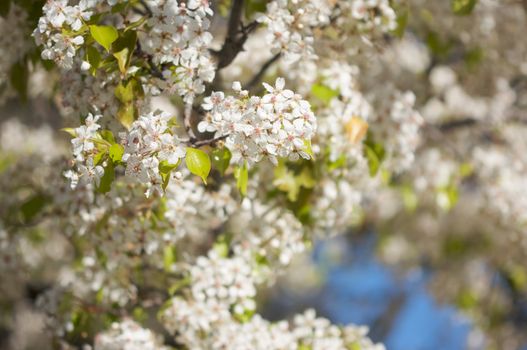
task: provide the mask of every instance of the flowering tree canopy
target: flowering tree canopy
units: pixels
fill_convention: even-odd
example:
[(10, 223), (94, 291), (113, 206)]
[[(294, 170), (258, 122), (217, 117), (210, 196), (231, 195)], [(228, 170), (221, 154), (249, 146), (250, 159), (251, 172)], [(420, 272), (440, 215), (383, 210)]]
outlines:
[(440, 300), (455, 304), (472, 318), (487, 347), (515, 350), (527, 341), (527, 267), (525, 263), (527, 248), (527, 45), (521, 38), (527, 26), (527, 2), (512, 0), (217, 0), (1, 0), (0, 9), (0, 146), (0, 326), (11, 331), (10, 345), (26, 333), (18, 320), (20, 302), (27, 289), (56, 349), (174, 349), (379, 350), (385, 347), (372, 341), (365, 326), (333, 324), (310, 309), (282, 321), (263, 318), (259, 306), (264, 294), (300, 255), (306, 254), (316, 240), (343, 233), (359, 234), (373, 230), (379, 235), (378, 257), (403, 270), (423, 263), (436, 271), (429, 285)]

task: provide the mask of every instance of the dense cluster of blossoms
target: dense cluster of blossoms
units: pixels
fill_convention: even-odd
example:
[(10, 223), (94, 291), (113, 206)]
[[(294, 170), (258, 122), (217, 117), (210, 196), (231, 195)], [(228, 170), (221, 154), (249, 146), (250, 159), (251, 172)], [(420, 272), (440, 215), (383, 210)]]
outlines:
[[(487, 312), (486, 294), (495, 268), (515, 289), (513, 295), (523, 294), (526, 211), (526, 199), (516, 189), (525, 187), (524, 126), (525, 45), (509, 40), (523, 34), (525, 16), (516, 3), (479, 0), (476, 19), (450, 16), (450, 2), (406, 1), (403, 7), (389, 0), (272, 0), (255, 16), (252, 1), (233, 1), (231, 21), (220, 20), (223, 5), (200, 1), (47, 0), (33, 35), (44, 60), (53, 60), (59, 68), (59, 91), (53, 96), (70, 127), (80, 115), (82, 126), (65, 129), (72, 135), (73, 169), (64, 172), (74, 190), (65, 185), (61, 172), (65, 163), (49, 129), (35, 131), (2, 122), (0, 152), (0, 275), (13, 283), (0, 286), (0, 301), (20, 298), (19, 291), (32, 284), (50, 286), (39, 293), (37, 305), (47, 314), (48, 325), (60, 341), (78, 345), (93, 344), (96, 349), (160, 349), (173, 340), (190, 349), (383, 349), (371, 342), (364, 327), (334, 325), (309, 310), (286, 321), (270, 322), (255, 314), (258, 286), (271, 285), (316, 238), (345, 231), (355, 225), (391, 228), (379, 249), (383, 260), (396, 264), (422, 259), (446, 268), (431, 281), (448, 301), (473, 300), (479, 306), (469, 312), (480, 320)], [(26, 39), (27, 13), (11, 0), (11, 8), (0, 24), (13, 35), (0, 38), (0, 86), (27, 72), (54, 78), (41, 70), (39, 59), (27, 56), (32, 43)], [(516, 301), (501, 287), (495, 305), (504, 314), (516, 312)], [(170, 334), (164, 338), (140, 316), (156, 313)], [(213, 36), (226, 24), (230, 27), (222, 49), (217, 51)], [(171, 98), (177, 112), (164, 111), (155, 95)], [(403, 35), (406, 10), (413, 13), (406, 38), (397, 41), (392, 34)], [(215, 65), (225, 53), (235, 55), (229, 68)], [(224, 94), (225, 85), (248, 78), (247, 84), (233, 83), (234, 96)], [(505, 320), (500, 330), (504, 335), (513, 327)], [(460, 125), (473, 125), (466, 131), (453, 131)], [(206, 187), (192, 173), (207, 181)], [(28, 139), (22, 147), (17, 139)]]
[(132, 320), (128, 319), (121, 322), (112, 324), (109, 330), (96, 336), (94, 346), (94, 350), (117, 350), (121, 349), (132, 350), (163, 350), (168, 348), (162, 345), (162, 340), (151, 331), (148, 329), (143, 328)]
[(316, 120), (309, 103), (299, 95), (288, 89), (284, 89), (285, 83), (284, 78), (278, 78), (274, 87), (264, 83), (267, 94), (261, 97), (255, 96), (248, 97), (248, 91), (242, 90), (239, 82), (233, 85), (234, 90), (238, 93), (238, 97), (230, 96), (226, 98), (222, 92), (214, 93), (204, 101), (203, 108), (209, 112), (203, 121), (199, 122), (198, 129), (202, 132), (214, 132), (216, 137), (225, 137), (225, 145), (232, 153), (232, 162), (237, 163), (247, 162), (251, 166), (266, 157), (272, 162), (276, 164), (278, 158), (287, 158), (294, 161), (300, 158), (310, 159), (309, 142), (316, 130)]
[(273, 272), (281, 267), (288, 266), (295, 256), (301, 253), (306, 249), (306, 245), (303, 228), (300, 222), (290, 213), (282, 211), (277, 207), (273, 207), (274, 203), (265, 204), (255, 200), (250, 201), (246, 199), (242, 204), (237, 216), (232, 221), (229, 228), (234, 232), (233, 243), (233, 249), (235, 253), (241, 255), (259, 259), (264, 259), (269, 266), (259, 266), (260, 273), (260, 277), (271, 278)]
[[(410, 168), (414, 160), (414, 154), (419, 145), (419, 132), (423, 123), (423, 119), (419, 112), (414, 109), (415, 100), (416, 98), (413, 92), (409, 91), (403, 93), (397, 91), (389, 93), (391, 96), (382, 97), (382, 103), (377, 112), (377, 116), (373, 118), (373, 124), (379, 127), (371, 129), (375, 138), (383, 141), (386, 151), (391, 154), (390, 161), (386, 161), (386, 167), (391, 170), (401, 171)], [(381, 120), (384, 118), (388, 120)]]
[(387, 0), (362, 0), (337, 4), (333, 1), (323, 0), (305, 0), (301, 1), (277, 0), (268, 4), (265, 14), (261, 15), (257, 20), (267, 25), (266, 41), (275, 53), (282, 52), (286, 62), (290, 64), (302, 60), (313, 60), (318, 57), (315, 48), (315, 42), (321, 34), (320, 32), (333, 21), (355, 35), (373, 36), (377, 32), (382, 33), (396, 29), (396, 16), (395, 12)]
[(75, 5), (70, 5), (68, 0), (53, 0), (46, 3), (43, 8), (43, 15), (39, 20), (38, 26), (34, 32), (37, 45), (43, 45), (42, 56), (44, 59), (53, 60), (62, 68), (68, 70), (73, 68), (75, 57), (79, 48), (86, 41), (80, 31), (83, 26), (84, 22), (89, 20), (94, 14), (96, 7), (100, 4), (107, 3), (103, 0), (83, 0)]
[(283, 52), (287, 61), (292, 63), (301, 59), (312, 59), (316, 57), (313, 46), (314, 42), (313, 31), (314, 28), (329, 23), (332, 10), (332, 4), (328, 1), (297, 1), (280, 0), (270, 2), (267, 6), (266, 13), (257, 20), (267, 25), (267, 30), (266, 41), (271, 46), (274, 53)]
[(100, 119), (99, 115), (94, 116), (90, 113), (85, 120), (85, 125), (82, 125), (74, 130), (75, 137), (71, 141), (73, 149), (73, 153), (77, 166), (77, 172), (69, 171), (65, 175), (70, 179), (72, 188), (77, 187), (79, 180), (87, 184), (94, 184), (98, 186), (104, 173), (104, 168), (100, 165), (95, 165), (94, 157), (98, 154), (98, 150), (96, 146), (96, 142), (102, 140), (96, 131), (100, 129), (100, 125), (96, 122)]
[(153, 62), (157, 64), (171, 64), (162, 73), (165, 81), (159, 83), (162, 87), (167, 89), (169, 93), (176, 93), (184, 97), (185, 101), (191, 103), (196, 95), (202, 94), (205, 90), (204, 83), (211, 82), (215, 74), (214, 65), (209, 54), (209, 47), (212, 41), (212, 36), (207, 30), (211, 24), (208, 17), (213, 14), (208, 1), (192, 1), (179, 3), (175, 0), (151, 0), (146, 2), (153, 13), (145, 25), (150, 29), (139, 36), (142, 49), (147, 53), (151, 54)]
[(122, 159), (126, 164), (126, 175), (136, 179), (141, 183), (148, 184), (147, 196), (154, 192), (161, 193), (163, 181), (159, 172), (159, 165), (161, 161), (165, 161), (169, 164), (178, 164), (185, 155), (185, 149), (182, 145), (177, 135), (174, 135), (174, 130), (168, 126), (172, 116), (166, 113), (160, 112), (155, 112), (141, 117), (132, 124), (129, 133), (122, 133), (123, 143), (125, 147)]
[[(190, 348), (197, 349), (230, 349), (239, 350), (249, 348), (257, 350), (270, 349), (274, 350), (285, 349), (297, 350), (308, 347), (314, 350), (327, 350), (352, 349), (357, 347), (367, 350), (384, 350), (384, 346), (380, 344), (375, 344), (365, 337), (368, 331), (367, 327), (359, 327), (352, 325), (341, 327), (333, 325), (325, 318), (316, 317), (315, 311), (310, 309), (301, 314), (295, 316), (291, 324), (285, 321), (271, 323), (256, 315), (246, 322), (240, 322), (230, 317), (226, 313), (224, 318), (215, 320), (214, 327), (204, 329), (197, 325), (191, 325), (191, 320), (188, 316), (182, 320), (188, 327), (179, 339)], [(177, 307), (182, 305), (175, 305), (166, 311), (167, 320), (174, 319), (173, 313), (178, 311)], [(177, 330), (177, 324), (170, 324), (166, 326)]]

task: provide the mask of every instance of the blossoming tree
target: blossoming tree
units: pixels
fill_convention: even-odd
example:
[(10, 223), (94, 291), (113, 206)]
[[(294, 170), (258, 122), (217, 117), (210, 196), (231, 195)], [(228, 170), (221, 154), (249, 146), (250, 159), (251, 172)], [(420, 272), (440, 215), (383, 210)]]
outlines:
[[(368, 339), (366, 326), (335, 325), (309, 310), (283, 321), (271, 322), (258, 313), (259, 292), (271, 286), (297, 256), (307, 253), (315, 239), (371, 226), (381, 235), (380, 258), (404, 267), (425, 258), (437, 267), (453, 261), (435, 280), (439, 296), (465, 307), (491, 344), (510, 350), (522, 342), (521, 323), (507, 319), (527, 292), (527, 271), (525, 267), (527, 208), (525, 138), (524, 98), (527, 46), (510, 38), (521, 38), (527, 19), (518, 1), (470, 0), (435, 2), (420, 0), (108, 0), (2, 0), (0, 14), (0, 101), (13, 110), (26, 101), (37, 126), (30, 129), (13, 118), (0, 123), (0, 277), (0, 305), (15, 316), (23, 287), (32, 293), (56, 348), (133, 349), (384, 349)], [(496, 270), (507, 283), (500, 291), (497, 315), (488, 322), (486, 291)], [(39, 123), (42, 114), (55, 116), (52, 129)], [(17, 332), (10, 315), (0, 321)]]

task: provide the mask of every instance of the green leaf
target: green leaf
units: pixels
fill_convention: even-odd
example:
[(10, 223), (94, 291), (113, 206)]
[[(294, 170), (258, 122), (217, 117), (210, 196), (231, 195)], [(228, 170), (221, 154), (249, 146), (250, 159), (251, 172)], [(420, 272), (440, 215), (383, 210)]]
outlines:
[(244, 309), (242, 313), (235, 312), (233, 315), (236, 320), (241, 323), (246, 323), (250, 321), (253, 317), (255, 313), (255, 310), (248, 309)]
[(24, 102), (27, 98), (27, 89), (28, 79), (29, 75), (27, 66), (24, 61), (20, 61), (16, 63), (11, 67), (10, 76), (10, 81), (12, 86), (18, 93), (21, 98)]
[(9, 13), (11, 2), (11, 0), (4, 0), (0, 1), (0, 16), (4, 17), (5, 18)]
[(124, 147), (121, 145), (117, 143), (113, 143), (111, 147), (109, 149), (109, 155), (112, 162), (117, 163), (121, 162), (123, 154), (124, 154)]
[(436, 56), (443, 58), (447, 56), (450, 51), (452, 47), (452, 43), (448, 41), (444, 41), (437, 33), (433, 32), (429, 32), (426, 39), (427, 45), (430, 51)]
[(177, 260), (177, 256), (176, 252), (175, 247), (171, 246), (165, 246), (163, 253), (163, 262), (164, 270), (167, 272), (172, 272), (173, 270), (173, 266)]
[(94, 165), (101, 165), (102, 161), (103, 161), (103, 157), (107, 154), (106, 150), (102, 150), (95, 154), (95, 156), (93, 158)]
[(111, 13), (121, 13), (125, 12), (127, 8), (130, 4), (129, 2), (122, 2), (113, 6), (111, 10)]
[(118, 37), (118, 32), (113, 26), (95, 25), (90, 25), (89, 27), (91, 35), (95, 41), (105, 48), (109, 53), (112, 43), (116, 41)]
[(483, 60), (485, 55), (483, 49), (479, 47), (478, 47), (471, 49), (466, 52), (464, 59), (468, 69), (471, 70), (475, 69)]
[(128, 129), (136, 118), (137, 116), (137, 109), (135, 108), (134, 101), (143, 97), (144, 93), (142, 86), (134, 77), (126, 82), (123, 81), (115, 88), (114, 93), (116, 97), (121, 103), (121, 105), (118, 111), (117, 118), (121, 123), (124, 126)]
[(339, 92), (321, 84), (313, 84), (311, 90), (312, 95), (314, 96), (325, 104), (327, 105), (333, 98), (339, 96)]
[(110, 161), (108, 161), (108, 165), (105, 167), (104, 171), (104, 175), (101, 177), (99, 186), (97, 190), (101, 193), (106, 193), (110, 191), (111, 187), (111, 185), (115, 177), (114, 164)]
[(344, 168), (346, 166), (347, 160), (346, 156), (345, 154), (341, 154), (336, 160), (332, 161), (328, 160), (328, 169), (329, 171), (333, 171), (340, 168)]
[(169, 164), (168, 161), (164, 160), (162, 161), (161, 161), (158, 168), (159, 168), (160, 176), (162, 177), (163, 183), (162, 187), (164, 191), (165, 190), (169, 183), (170, 178), (170, 174), (172, 170), (178, 167), (181, 162), (180, 160), (175, 164)]
[(101, 56), (99, 52), (96, 48), (92, 46), (88, 46), (87, 49), (86, 56), (86, 60), (90, 65), (90, 71), (92, 75), (95, 75), (98, 68), (100, 67), (102, 60)]
[(376, 175), (380, 167), (381, 161), (374, 150), (370, 147), (366, 145), (364, 145), (364, 147), (365, 155), (368, 161), (369, 170), (370, 174), (372, 177)]
[(476, 5), (478, 0), (451, 0), (451, 7), (453, 12), (457, 15), (463, 16), (470, 15)]
[(129, 31), (133, 29), (135, 29), (141, 26), (147, 19), (146, 17), (141, 17), (140, 19), (127, 25), (125, 29), (125, 31)]
[(203, 181), (206, 185), (207, 181), (206, 180), (211, 168), (211, 162), (209, 157), (207, 153), (198, 149), (187, 147), (186, 152), (186, 157), (185, 159), (187, 167), (190, 172), (202, 178)]
[[(174, 295), (182, 289), (190, 285), (192, 281), (191, 280), (188, 276), (184, 278), (177, 281), (171, 285), (168, 289), (168, 291), (169, 295), (173, 296)], [(168, 307), (169, 307), (170, 300), (161, 306), (160, 312)]]
[(131, 102), (134, 100), (134, 93), (133, 84), (129, 82), (127, 83), (120, 82), (116, 87), (114, 91), (114, 94), (119, 101), (124, 104)]
[(121, 81), (117, 86), (114, 91), (115, 96), (121, 103), (125, 104), (133, 101), (144, 96), (144, 92), (140, 83), (134, 78), (127, 81)]
[(225, 147), (217, 149), (214, 149), (211, 154), (212, 162), (215, 168), (223, 175), (228, 167), (229, 166), (232, 155), (229, 149)]
[(245, 11), (245, 15), (247, 19), (251, 19), (254, 14), (258, 13), (264, 13), (266, 10), (267, 3), (270, 1), (267, 0), (250, 0), (246, 2)]
[(418, 203), (418, 198), (415, 192), (411, 186), (403, 186), (401, 189), (401, 194), (403, 199), (403, 203), (406, 210), (411, 213), (414, 212), (417, 207)]
[(477, 295), (469, 290), (464, 290), (459, 293), (459, 294), (455, 300), (456, 306), (463, 310), (469, 310), (477, 306), (478, 300)]
[(64, 128), (60, 129), (60, 130), (65, 132), (69, 134), (70, 135), (75, 138), (76, 136), (77, 138), (77, 136), (76, 132), (74, 128)]
[(451, 185), (438, 189), (437, 196), (437, 201), (439, 206), (445, 210), (451, 210), (456, 204), (458, 200), (459, 196), (458, 190), (455, 185)]
[(311, 140), (306, 140), (308, 139), (304, 140), (304, 152), (305, 152), (309, 155), (311, 159), (314, 159), (314, 153), (313, 155)]
[(237, 181), (237, 187), (240, 192), (242, 196), (246, 196), (247, 192), (248, 178), (248, 170), (246, 162), (244, 162), (244, 164), (235, 168), (234, 175)]
[(134, 30), (130, 30), (124, 32), (115, 42), (112, 47), (113, 56), (117, 59), (120, 72), (123, 74), (125, 74), (130, 64), (133, 52), (135, 50), (137, 39), (137, 34)]
[(292, 202), (295, 202), (298, 196), (299, 188), (296, 183), (294, 173), (287, 168), (285, 162), (281, 161), (277, 167), (275, 168), (273, 185), (277, 187), (280, 191), (288, 193), (287, 194), (288, 199)]
[(138, 306), (134, 308), (132, 312), (132, 316), (134, 320), (142, 324), (145, 323), (148, 319), (148, 315), (146, 311), (142, 308)]
[(216, 241), (213, 245), (213, 250), (221, 257), (227, 258), (229, 251), (229, 245), (227, 242), (223, 241)]
[(463, 162), (465, 163), (460, 164), (459, 169), (459, 175), (463, 178), (465, 178), (472, 175), (474, 172), (474, 168), (472, 164), (468, 162)]
[(9, 168), (14, 161), (15, 160), (13, 156), (11, 155), (2, 154), (0, 151), (0, 174)]
[(116, 142), (113, 134), (110, 130), (104, 129), (106, 130), (101, 130), (99, 133), (103, 140), (107, 141), (111, 144), (113, 144)]
[(23, 204), (22, 204), (20, 208), (20, 212), (22, 213), (23, 221), (28, 223), (32, 219), (50, 202), (50, 198), (42, 194), (36, 194), (28, 200)]
[(368, 133), (363, 145), (364, 145), (364, 155), (367, 159), (370, 172), (370, 176), (375, 176), (379, 170), (382, 162), (385, 156), (385, 151), (384, 146), (380, 143), (374, 141), (371, 133)]
[(117, 118), (122, 125), (126, 128), (129, 129), (136, 118), (137, 111), (136, 110), (133, 103), (126, 103), (128, 104), (121, 105), (117, 113)]
[(274, 178), (273, 185), (277, 187), (281, 191), (287, 193), (288, 200), (291, 202), (295, 202), (297, 201), (302, 187), (309, 189), (314, 187), (316, 183), (308, 167), (304, 167), (301, 172), (297, 175), (292, 171), (288, 169), (285, 162), (281, 161), (275, 169), (274, 174)]
[(409, 13), (409, 6), (407, 4), (399, 6), (397, 9), (396, 7), (397, 18), (396, 20), (397, 26), (393, 32), (397, 37), (401, 38), (403, 37), (408, 23)]

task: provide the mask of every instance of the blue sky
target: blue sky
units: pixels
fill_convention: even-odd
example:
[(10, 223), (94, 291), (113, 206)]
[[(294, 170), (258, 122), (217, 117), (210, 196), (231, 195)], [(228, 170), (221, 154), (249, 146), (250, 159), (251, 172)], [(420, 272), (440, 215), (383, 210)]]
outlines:
[(372, 337), (377, 341), (382, 341), (389, 350), (465, 350), (467, 338), (472, 326), (469, 321), (458, 313), (454, 307), (447, 305), (439, 305), (426, 290), (427, 273), (420, 270), (413, 270), (403, 276), (398, 275), (375, 259), (372, 251), (375, 243), (373, 234), (359, 243), (355, 242), (353, 247), (341, 237), (337, 243), (342, 254), (336, 262), (328, 252), (330, 243), (320, 243), (316, 247), (313, 257), (316, 263), (324, 269), (326, 278), (323, 286), (315, 294), (307, 292), (305, 296), (300, 298), (297, 293), (289, 295), (287, 290), (283, 290), (271, 302), (271, 308), (275, 310), (274, 315), (281, 318), (288, 312), (298, 312), (309, 306), (314, 306), (320, 314), (339, 324), (366, 324), (370, 326)]

